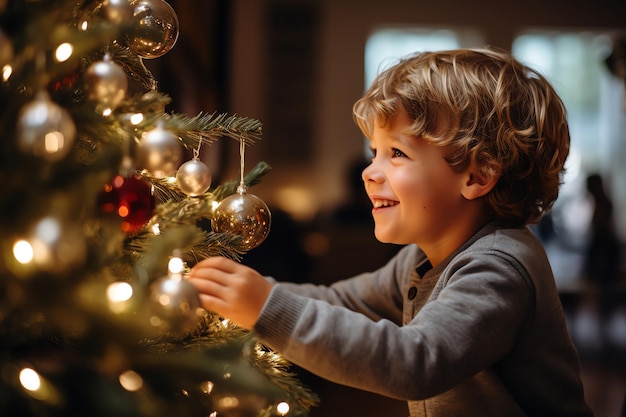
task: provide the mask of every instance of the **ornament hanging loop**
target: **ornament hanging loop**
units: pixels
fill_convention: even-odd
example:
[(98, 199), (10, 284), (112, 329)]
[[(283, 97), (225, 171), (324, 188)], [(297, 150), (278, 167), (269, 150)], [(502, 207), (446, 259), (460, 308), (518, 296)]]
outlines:
[(241, 139), (240, 137), (240, 181), (239, 185), (237, 189), (237, 193), (241, 195), (245, 193), (246, 191), (246, 187), (244, 179), (245, 163), (245, 142), (242, 137)]
[(199, 142), (197, 148), (193, 149), (193, 159), (195, 160), (199, 160), (200, 158), (200, 151), (202, 144), (202, 140), (199, 140)]

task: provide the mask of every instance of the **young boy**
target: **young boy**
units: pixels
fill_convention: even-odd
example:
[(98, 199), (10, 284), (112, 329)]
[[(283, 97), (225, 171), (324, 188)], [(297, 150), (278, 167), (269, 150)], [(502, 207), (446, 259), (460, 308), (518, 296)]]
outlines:
[(584, 400), (577, 354), (568, 333), (554, 278), (543, 247), (525, 225), (538, 221), (556, 199), (569, 147), (569, 134), (564, 105), (543, 76), (519, 63), (508, 54), (489, 50), (457, 50), (423, 53), (408, 57), (379, 75), (365, 95), (354, 106), (355, 121), (369, 139), (374, 157), (362, 175), (373, 209), (376, 239), (405, 246), (389, 263), (378, 270), (335, 283), (329, 287), (278, 283), (239, 263), (218, 256), (201, 261), (190, 271), (189, 280), (199, 289), (203, 306), (255, 331), (261, 341), (297, 365), (334, 382), (408, 401), (410, 416), (592, 416)]

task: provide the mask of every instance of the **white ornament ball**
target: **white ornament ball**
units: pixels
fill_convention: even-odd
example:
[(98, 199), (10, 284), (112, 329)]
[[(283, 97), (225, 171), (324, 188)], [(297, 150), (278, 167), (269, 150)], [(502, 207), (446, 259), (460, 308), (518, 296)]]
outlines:
[(163, 330), (179, 334), (189, 332), (195, 329), (198, 323), (200, 317), (203, 313), (198, 291), (191, 283), (179, 276), (161, 278), (153, 283), (150, 288), (150, 298), (154, 315), (151, 321), (153, 325)]
[(33, 254), (33, 262), (39, 269), (55, 274), (62, 274), (82, 265), (86, 259), (87, 253), (86, 245), (82, 231), (76, 224), (68, 221), (61, 221), (58, 217), (49, 216), (40, 219), (33, 225), (28, 240), (32, 248)]
[(180, 190), (187, 195), (193, 197), (202, 195), (210, 188), (212, 180), (212, 175), (208, 166), (203, 162), (195, 158), (186, 162), (179, 167), (176, 174), (176, 179)]
[(183, 149), (176, 135), (159, 124), (153, 129), (143, 134), (137, 149), (137, 164), (142, 168), (148, 170), (154, 177), (161, 178), (167, 176), (174, 176), (182, 161), (183, 157)]
[(41, 91), (32, 102), (26, 104), (19, 113), (17, 123), (17, 133), (19, 149), (26, 154), (42, 157), (51, 161), (58, 161), (68, 154), (74, 142), (76, 134), (76, 127), (70, 115), (65, 109), (53, 102), (45, 91)]
[(97, 111), (114, 110), (124, 98), (128, 89), (128, 79), (124, 71), (121, 67), (111, 60), (109, 54), (105, 54), (103, 60), (92, 63), (85, 72), (84, 79), (89, 99), (98, 102)]

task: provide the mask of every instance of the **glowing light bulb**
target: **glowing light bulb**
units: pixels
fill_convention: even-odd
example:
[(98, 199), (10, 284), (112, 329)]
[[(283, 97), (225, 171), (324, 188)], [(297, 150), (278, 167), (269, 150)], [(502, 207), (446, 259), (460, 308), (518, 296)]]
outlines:
[(174, 256), (169, 260), (168, 267), (169, 272), (173, 274), (179, 274), (183, 271), (184, 267), (184, 263), (181, 258)]
[(119, 377), (119, 381), (121, 386), (128, 391), (132, 392), (137, 391), (142, 388), (143, 384), (143, 380), (140, 375), (135, 372), (131, 370), (129, 370), (122, 373)]
[(19, 378), (20, 382), (24, 388), (30, 391), (38, 391), (41, 387), (41, 380), (37, 372), (30, 368), (23, 368), (19, 374)]
[(13, 254), (17, 261), (22, 264), (26, 264), (30, 263), (33, 259), (34, 255), (34, 251), (32, 245), (28, 242), (24, 240), (20, 240), (14, 243), (13, 250)]
[(144, 119), (144, 118), (143, 114), (139, 113), (135, 113), (130, 116), (130, 123), (135, 126), (141, 123)]
[(12, 74), (13, 70), (12, 66), (8, 64), (7, 64), (2, 67), (2, 77), (4, 82), (8, 81), (8, 80)]
[(281, 402), (276, 406), (276, 410), (279, 415), (284, 416), (289, 412), (290, 408), (289, 404), (286, 402)]
[(123, 313), (129, 310), (133, 305), (132, 299), (134, 293), (133, 288), (128, 282), (114, 282), (109, 285), (106, 290), (106, 294), (109, 307), (114, 313)]
[(55, 52), (55, 56), (58, 62), (63, 62), (70, 58), (73, 53), (74, 49), (73, 45), (69, 43), (61, 43), (57, 48)]
[(107, 289), (107, 296), (110, 302), (122, 302), (127, 301), (131, 298), (133, 294), (133, 290), (131, 285), (126, 282), (116, 282), (109, 285)]
[(45, 152), (50, 153), (55, 153), (59, 151), (64, 148), (65, 144), (65, 140), (64, 136), (61, 132), (57, 131), (52, 131), (45, 134), (44, 139), (44, 146)]

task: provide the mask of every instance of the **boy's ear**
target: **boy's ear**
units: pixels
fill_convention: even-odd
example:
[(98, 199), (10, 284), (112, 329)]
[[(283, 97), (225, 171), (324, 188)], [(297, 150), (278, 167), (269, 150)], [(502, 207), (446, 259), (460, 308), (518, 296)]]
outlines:
[(500, 177), (500, 175), (489, 169), (480, 171), (475, 169), (469, 169), (467, 173), (466, 181), (461, 191), (461, 193), (465, 199), (470, 200), (477, 199), (484, 196), (490, 192), (496, 184)]

